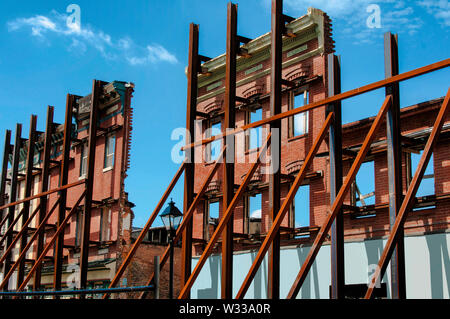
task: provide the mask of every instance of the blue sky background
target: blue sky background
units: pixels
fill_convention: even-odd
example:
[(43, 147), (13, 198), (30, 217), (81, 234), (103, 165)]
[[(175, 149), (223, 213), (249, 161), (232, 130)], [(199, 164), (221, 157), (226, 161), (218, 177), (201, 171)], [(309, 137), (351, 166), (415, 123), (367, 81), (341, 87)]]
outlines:
[[(14, 129), (17, 122), (24, 123), (23, 136), (27, 136), (30, 114), (38, 114), (38, 129), (43, 130), (47, 105), (55, 106), (55, 121), (63, 123), (66, 93), (82, 95), (90, 93), (93, 78), (108, 81), (118, 80), (134, 82), (136, 86), (133, 100), (134, 114), (133, 139), (131, 153), (131, 165), (126, 182), (130, 200), (136, 204), (134, 226), (143, 226), (179, 165), (171, 162), (171, 150), (176, 141), (170, 139), (172, 129), (185, 126), (186, 80), (184, 69), (187, 64), (189, 23), (194, 22), (200, 25), (200, 54), (214, 57), (225, 52), (226, 20), (226, 0), (153, 0), (129, 2), (110, 0), (64, 2), (56, 1), (1, 1), (0, 7), (0, 146), (3, 150), (4, 129)], [(400, 58), (400, 71), (405, 72), (449, 57), (450, 2), (441, 0), (405, 1), (382, 0), (340, 1), (285, 0), (285, 14), (297, 17), (305, 14), (310, 5), (327, 11), (333, 20), (337, 54), (341, 55), (343, 91), (349, 90), (384, 78), (383, 33), (388, 30), (399, 34)], [(406, 106), (445, 95), (448, 88), (450, 74), (449, 70), (442, 70), (401, 84), (401, 105)], [(253, 38), (270, 31), (270, 0), (246, 0), (238, 2), (238, 34)], [(383, 100), (384, 90), (379, 90), (344, 102), (344, 122), (349, 122), (365, 117), (375, 115)], [(65, 23), (66, 9), (73, 2), (81, 7), (81, 29), (70, 30)], [(370, 4), (378, 4), (381, 10), (381, 28), (369, 29), (365, 23), (370, 14), (365, 11)], [(182, 208), (182, 182), (173, 193), (174, 202)]]

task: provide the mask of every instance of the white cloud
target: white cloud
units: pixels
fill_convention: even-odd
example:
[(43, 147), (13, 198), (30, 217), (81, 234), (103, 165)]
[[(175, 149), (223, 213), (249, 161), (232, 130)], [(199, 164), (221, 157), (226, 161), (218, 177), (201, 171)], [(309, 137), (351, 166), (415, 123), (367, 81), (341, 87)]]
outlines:
[(118, 39), (114, 39), (108, 34), (101, 30), (97, 30), (89, 25), (78, 23), (68, 23), (68, 15), (52, 11), (49, 16), (38, 15), (27, 18), (18, 18), (7, 23), (8, 31), (15, 32), (24, 29), (30, 29), (33, 36), (44, 40), (46, 35), (56, 35), (67, 41), (67, 49), (71, 52), (78, 54), (83, 54), (90, 48), (97, 50), (103, 57), (109, 60), (114, 60), (122, 58), (126, 60), (132, 65), (145, 65), (163, 62), (174, 64), (178, 62), (175, 56), (162, 46), (157, 44), (142, 46), (135, 43), (128, 37)]
[[(424, 23), (416, 14), (417, 6), (414, 8), (412, 1), (378, 0), (360, 0), (356, 1), (352, 0), (285, 0), (286, 7), (296, 14), (300, 15), (306, 12), (308, 7), (314, 7), (322, 10), (328, 14), (333, 20), (334, 28), (335, 33), (339, 32), (342, 36), (352, 38), (355, 43), (363, 44), (375, 42), (385, 32), (389, 30), (396, 33), (407, 33), (411, 35), (416, 33)], [(381, 12), (381, 28), (368, 28), (366, 22), (371, 13), (365, 10), (372, 4), (379, 5)], [(438, 2), (436, 1), (423, 1), (426, 2)]]
[(450, 26), (450, 1), (446, 0), (423, 0), (418, 2), (419, 6), (425, 8), (428, 13), (432, 15), (444, 25), (446, 26)]
[(42, 33), (48, 31), (57, 31), (57, 25), (47, 17), (41, 15), (37, 15), (30, 18), (20, 18), (13, 21), (7, 23), (8, 29), (10, 31), (14, 31), (26, 26), (30, 27), (32, 31), (32, 35), (37, 36), (42, 36)]

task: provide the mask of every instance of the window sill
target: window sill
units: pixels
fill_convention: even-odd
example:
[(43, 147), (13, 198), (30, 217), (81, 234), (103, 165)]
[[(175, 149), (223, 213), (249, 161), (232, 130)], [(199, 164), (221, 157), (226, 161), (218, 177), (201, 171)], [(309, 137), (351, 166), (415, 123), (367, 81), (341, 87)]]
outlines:
[(243, 154), (248, 155), (252, 153), (258, 153), (260, 151), (261, 147), (256, 147), (258, 148), (255, 148), (245, 151), (245, 153)]
[(306, 133), (301, 135), (290, 137), (288, 138), (288, 142), (290, 142), (305, 138), (308, 136), (308, 133)]
[(86, 175), (81, 175), (83, 176), (79, 176), (78, 179), (78, 180), (82, 180), (86, 179)]
[(208, 166), (212, 165), (216, 163), (216, 161), (207, 161), (209, 162), (205, 162), (204, 165), (205, 167)]
[(112, 167), (108, 167), (103, 169), (103, 173), (110, 171), (113, 169), (113, 165)]

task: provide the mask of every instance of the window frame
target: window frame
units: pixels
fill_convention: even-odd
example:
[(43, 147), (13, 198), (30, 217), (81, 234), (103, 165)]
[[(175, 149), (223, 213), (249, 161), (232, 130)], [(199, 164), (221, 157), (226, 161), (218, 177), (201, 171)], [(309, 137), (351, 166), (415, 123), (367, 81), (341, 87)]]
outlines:
[[(258, 126), (260, 127), (248, 129), (246, 132), (245, 137), (245, 151), (249, 152), (250, 151), (255, 151), (259, 150), (262, 146), (262, 126)], [(247, 125), (255, 122), (257, 121), (251, 121), (251, 115), (252, 113), (256, 113), (257, 111), (261, 111), (261, 121), (264, 117), (263, 116), (264, 114), (262, 106), (258, 106), (251, 109), (245, 111), (245, 125)], [(251, 148), (251, 135), (253, 131), (258, 130), (259, 130), (256, 135), (257, 140), (256, 143), (256, 147)]]
[(255, 234), (257, 233), (250, 233), (250, 223), (251, 217), (250, 206), (251, 198), (259, 196), (260, 197), (259, 202), (260, 200), (261, 219), (260, 224), (262, 221), (262, 217), (263, 197), (262, 192), (257, 192), (255, 193), (250, 193), (245, 195), (244, 200), (244, 210), (243, 219), (244, 217), (243, 226), (243, 233), (251, 235)]
[[(217, 117), (212, 118), (207, 121), (207, 127), (205, 130), (205, 138), (210, 138), (214, 136), (218, 135), (221, 133), (215, 134), (213, 136), (212, 132), (213, 126), (217, 124), (220, 124), (220, 130), (222, 133), (222, 120), (220, 116), (215, 116)], [(222, 141), (219, 139), (212, 142), (206, 144), (205, 149), (204, 157), (206, 163), (210, 163), (215, 161), (218, 158), (219, 154), (216, 154), (216, 158), (212, 159), (212, 147), (213, 143), (220, 143), (220, 145), (219, 149), (223, 148), (222, 147)]]
[(219, 207), (218, 208), (219, 210), (217, 220), (219, 223), (220, 219), (220, 198), (211, 198), (204, 201), (204, 227), (203, 236), (205, 240), (209, 240), (210, 239), (209, 232), (209, 226), (211, 221), (210, 212), (210, 204), (217, 203), (218, 203)]
[[(288, 138), (295, 138), (302, 137), (308, 135), (309, 131), (309, 110), (304, 112), (288, 117)], [(297, 90), (290, 92), (289, 101), (288, 106), (289, 104), (289, 111), (303, 106), (295, 106), (295, 97), (304, 94), (304, 100), (303, 107), (309, 103), (310, 95), (308, 88), (300, 88)], [(304, 133), (295, 135), (295, 116), (300, 116), (300, 115), (304, 117)]]
[(111, 208), (107, 207), (101, 207), (100, 210), (100, 218), (99, 241), (102, 242), (110, 241), (111, 239), (111, 229), (109, 225), (111, 225)]
[(80, 168), (79, 177), (81, 178), (85, 178), (87, 173), (87, 159), (88, 157), (87, 152), (87, 145), (86, 143), (82, 143), (81, 145), (80, 160)]
[[(104, 161), (103, 172), (108, 171), (113, 169), (115, 164), (115, 160), (116, 142), (116, 137), (115, 133), (111, 133), (106, 135), (105, 136), (105, 140), (104, 157)], [(107, 167), (107, 162), (109, 157), (112, 157), (111, 164)], [(114, 141), (112, 145), (109, 144), (110, 139)], [(111, 145), (113, 150), (111, 153), (110, 151), (110, 147)]]

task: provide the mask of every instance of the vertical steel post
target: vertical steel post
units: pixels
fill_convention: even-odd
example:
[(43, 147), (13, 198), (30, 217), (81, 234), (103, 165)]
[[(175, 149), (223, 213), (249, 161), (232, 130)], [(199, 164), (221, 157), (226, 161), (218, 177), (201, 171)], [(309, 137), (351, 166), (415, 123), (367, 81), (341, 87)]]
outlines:
[[(225, 73), (224, 122), (223, 131), (235, 128), (236, 87), (236, 59), (238, 46), (237, 37), (237, 5), (230, 2), (229, 1), (227, 11), (226, 67)], [(221, 295), (222, 299), (232, 299), (233, 254), (233, 229), (234, 219), (232, 216), (225, 227), (222, 237), (222, 264)], [(224, 157), (223, 174), (223, 196), (222, 211), (226, 212), (231, 201), (234, 195), (234, 135), (223, 139), (224, 146), (227, 147)]]
[[(170, 234), (170, 241), (169, 245), (170, 251), (170, 259), (169, 264), (170, 262), (169, 273), (169, 299), (173, 299), (173, 286), (174, 266), (174, 237), (173, 230), (171, 229), (169, 230)], [(156, 264), (155, 267), (159, 268), (159, 262), (157, 266)]]
[[(95, 173), (94, 169), (95, 163), (96, 139), (97, 131), (97, 122), (99, 98), (101, 90), (101, 82), (97, 80), (93, 80), (93, 86), (91, 100), (91, 105), (89, 125), (88, 150), (87, 167), (87, 173), (85, 187), (84, 211), (83, 220), (83, 226), (81, 240), (80, 265), (80, 289), (86, 289), (87, 287), (88, 263), (90, 240), (90, 235), (91, 213), (93, 192), (94, 178)], [(80, 299), (84, 299), (85, 295), (80, 295)]]
[[(63, 148), (62, 162), (60, 176), (60, 187), (68, 184), (68, 178), (70, 154), (72, 119), (75, 97), (72, 95), (68, 94), (66, 98), (66, 105), (64, 129)], [(63, 261), (64, 232), (61, 232), (57, 239), (55, 247), (54, 264), (54, 275), (53, 282), (54, 290), (57, 291), (61, 290), (62, 267)], [(59, 208), (57, 226), (59, 226), (65, 218), (66, 213), (67, 193), (67, 188), (59, 192)]]
[[(342, 121), (341, 102), (339, 101), (327, 106), (327, 113), (334, 112), (334, 120), (330, 127), (329, 135), (330, 167), (330, 206), (332, 206), (336, 198), (337, 194), (343, 183), (342, 158)], [(344, 217), (341, 209), (340, 209), (331, 228), (331, 293), (330, 298), (335, 299), (344, 299), (345, 280), (344, 259)], [(341, 93), (340, 57), (333, 54), (328, 54), (328, 96), (332, 96)]]
[[(26, 164), (25, 191), (24, 198), (30, 197), (33, 184), (33, 168), (35, 144), (36, 140), (36, 132), (37, 116), (32, 114), (30, 122), (29, 134)], [(25, 260), (22, 260), (19, 264), (18, 268), (17, 281), (17, 287), (19, 287), (22, 282), (24, 278), (25, 270)], [(24, 225), (29, 217), (30, 201), (23, 202), (22, 225)], [(27, 231), (28, 227), (25, 227), (25, 231), (24, 235), (20, 238), (20, 254), (23, 250), (27, 243)]]
[[(22, 124), (18, 123), (16, 126), (15, 137), (15, 142), (13, 152), (12, 162), (11, 169), (11, 184), (9, 198), (9, 203), (12, 203), (16, 201), (17, 193), (17, 189), (18, 169), (20, 158), (20, 151), (22, 144), (22, 140), (21, 136), (22, 130)], [(3, 273), (5, 275), (10, 271), (12, 262), (11, 259), (11, 253), (9, 252), (6, 257), (4, 264)], [(14, 220), (15, 205), (8, 208), (8, 225), (10, 225)], [(9, 247), (13, 240), (13, 233), (11, 232), (7, 235), (6, 240), (5, 247)], [(4, 289), (5, 291), (9, 289), (7, 284)]]
[[(0, 206), (4, 206), (6, 199), (6, 188), (7, 176), (8, 168), (9, 156), (11, 152), (11, 132), (10, 130), (6, 130), (5, 135), (4, 145), (4, 149), (2, 163), (2, 167), (0, 179)], [(3, 210), (4, 209), (0, 210), (0, 220), (3, 220), (4, 216), (3, 215)]]
[(159, 299), (160, 297), (160, 266), (159, 268), (160, 262), (160, 256), (154, 256), (154, 282), (153, 280), (154, 288), (154, 299)]
[[(186, 121), (186, 144), (190, 144), (194, 142), (195, 137), (194, 132), (194, 122), (196, 117), (197, 91), (199, 60), (198, 52), (199, 34), (199, 27), (195, 24), (190, 24), (189, 54), (189, 58), (187, 74), (187, 98)], [(187, 212), (194, 198), (194, 181), (195, 163), (194, 158), (195, 148), (185, 150), (186, 163), (185, 166), (183, 213)], [(184, 286), (191, 275), (192, 251), (192, 241), (193, 223), (191, 219), (186, 225), (185, 229), (182, 236), (182, 266), (181, 281)]]
[[(44, 147), (42, 157), (43, 158), (41, 168), (41, 175), (40, 194), (48, 191), (49, 172), (50, 162), (50, 154), (52, 138), (53, 128), (53, 123), (54, 109), (52, 106), (48, 106), (47, 113), (46, 127), (44, 139)], [(47, 196), (43, 196), (39, 198), (40, 202), (40, 206), (38, 216), (36, 217), (37, 221), (36, 225), (40, 225), (46, 214), (47, 208)], [(33, 285), (33, 290), (35, 291), (40, 290), (41, 280), (41, 266), (38, 266), (35, 273)], [(40, 232), (37, 239), (36, 246), (36, 253), (38, 257), (43, 250), (44, 240), (44, 232)]]
[[(271, 64), (270, 117), (281, 113), (281, 107), (282, 97), (281, 93), (282, 83), (282, 38), (284, 30), (283, 7), (283, 0), (272, 0), (271, 23)], [(280, 150), (281, 142), (281, 120), (271, 121), (270, 128), (272, 135), (272, 142), (270, 148), (270, 155), (271, 171), (269, 175), (269, 206), (268, 211), (271, 212), (269, 229), (273, 223), (280, 208), (281, 189), (281, 154)], [(275, 236), (269, 250), (268, 269), (268, 297), (272, 299), (279, 299), (280, 261), (280, 236), (278, 231)]]
[[(393, 227), (403, 199), (402, 192), (403, 192), (402, 183), (402, 161), (401, 140), (400, 115), (399, 82), (386, 87), (386, 96), (392, 95), (392, 105), (387, 114), (386, 124), (387, 132), (387, 152), (388, 170), (389, 192), (389, 215), (390, 227)], [(406, 299), (406, 293), (405, 262), (403, 229), (400, 229), (397, 243), (391, 259), (391, 282), (392, 298), (397, 299)], [(385, 64), (385, 77), (388, 78), (399, 74), (398, 50), (398, 36), (387, 32), (384, 36)]]

